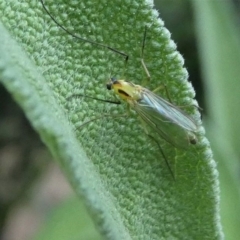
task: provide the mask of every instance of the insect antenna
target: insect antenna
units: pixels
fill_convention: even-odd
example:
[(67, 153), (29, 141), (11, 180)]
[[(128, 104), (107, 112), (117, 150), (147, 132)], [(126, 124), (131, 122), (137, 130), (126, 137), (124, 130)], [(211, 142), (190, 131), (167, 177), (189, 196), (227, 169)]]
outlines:
[(70, 31), (63, 26), (57, 21), (46, 7), (43, 0), (40, 0), (41, 4), (42, 4), (43, 8), (45, 11), (57, 26), (70, 35), (75, 38), (88, 43), (105, 48), (110, 50), (111, 51), (121, 55), (125, 58), (125, 62), (127, 62), (129, 58), (129, 56), (125, 53), (109, 46), (103, 44), (87, 39), (86, 39), (75, 34)]

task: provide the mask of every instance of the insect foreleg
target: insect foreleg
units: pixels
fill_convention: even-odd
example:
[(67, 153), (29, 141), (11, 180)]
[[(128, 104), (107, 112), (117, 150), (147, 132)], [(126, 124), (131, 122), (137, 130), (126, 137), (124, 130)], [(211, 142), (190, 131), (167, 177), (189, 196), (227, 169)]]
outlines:
[[(141, 54), (141, 63), (144, 70), (147, 76), (147, 81), (150, 81), (151, 77), (151, 76), (144, 61), (144, 53), (146, 38), (147, 28), (145, 25), (145, 29), (142, 43)], [(147, 83), (145, 80), (142, 84), (144, 87)]]
[(83, 97), (88, 98), (99, 101), (113, 104), (117, 104), (118, 105), (122, 103), (117, 99), (116, 100), (116, 101), (107, 100), (93, 97), (82, 94), (74, 94), (72, 95), (68, 97), (67, 96), (67, 100), (69, 100), (75, 97)]
[(117, 118), (121, 117), (125, 117), (127, 114), (125, 113), (123, 114), (116, 115), (108, 114), (104, 114), (100, 116), (96, 117), (85, 122), (80, 126), (77, 128), (80, 129), (87, 125), (88, 124), (97, 120), (99, 120), (106, 117)]

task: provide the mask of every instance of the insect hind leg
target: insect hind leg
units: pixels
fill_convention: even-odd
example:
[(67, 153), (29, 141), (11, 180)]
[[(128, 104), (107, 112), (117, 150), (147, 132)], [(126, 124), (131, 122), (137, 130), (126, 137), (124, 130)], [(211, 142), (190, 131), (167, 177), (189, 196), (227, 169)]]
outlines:
[[(164, 88), (166, 96), (167, 96), (168, 100), (172, 105), (173, 103), (170, 96), (167, 86), (164, 84), (162, 85), (161, 85), (152, 91), (153, 92), (155, 93)], [(184, 105), (177, 105), (177, 107), (181, 109), (181, 108), (185, 108), (191, 106), (195, 107), (196, 108), (201, 111), (203, 111), (203, 109), (199, 106), (192, 104), (188, 104)]]
[(154, 141), (157, 145), (163, 157), (168, 168), (170, 173), (174, 180), (175, 182), (176, 180), (173, 170), (172, 172), (172, 169), (166, 156), (162, 148), (158, 142), (154, 137), (147, 133), (146, 133), (148, 137)]
[[(151, 77), (151, 76), (147, 67), (144, 61), (144, 51), (146, 43), (147, 30), (147, 26), (145, 26), (145, 29), (143, 37), (141, 52), (141, 64), (145, 72), (147, 77), (147, 81), (144, 80), (142, 83), (143, 87), (144, 86), (150, 81)], [(169, 102), (173, 104), (173, 103), (170, 96), (167, 86), (164, 84), (160, 85), (160, 86), (153, 90), (154, 93), (159, 91), (160, 90), (164, 88), (166, 96)], [(198, 109), (198, 110), (202, 110), (202, 108), (198, 106), (194, 105), (192, 105)], [(187, 105), (185, 106), (178, 106), (179, 108), (186, 107), (187, 107)]]

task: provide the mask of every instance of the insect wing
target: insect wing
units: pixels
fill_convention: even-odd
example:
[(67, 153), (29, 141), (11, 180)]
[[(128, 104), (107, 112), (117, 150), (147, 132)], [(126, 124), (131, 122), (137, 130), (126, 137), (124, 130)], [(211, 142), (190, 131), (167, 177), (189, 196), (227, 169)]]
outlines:
[(189, 146), (189, 132), (197, 132), (197, 126), (194, 121), (181, 110), (167, 101), (148, 90), (144, 88), (142, 90), (142, 99), (135, 104), (134, 108), (139, 115), (147, 124), (149, 126), (163, 138), (172, 145), (176, 147), (185, 148)]

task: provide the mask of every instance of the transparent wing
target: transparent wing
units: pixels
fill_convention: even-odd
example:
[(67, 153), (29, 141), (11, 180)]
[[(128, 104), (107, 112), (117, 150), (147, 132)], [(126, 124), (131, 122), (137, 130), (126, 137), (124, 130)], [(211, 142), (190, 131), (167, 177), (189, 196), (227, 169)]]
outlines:
[(142, 91), (142, 99), (135, 104), (134, 103), (134, 108), (139, 115), (143, 120), (149, 126), (163, 138), (168, 142), (177, 147), (184, 148), (190, 145), (190, 132), (192, 137), (197, 130), (197, 126), (193, 119), (185, 113), (180, 109), (148, 90), (144, 88)]

